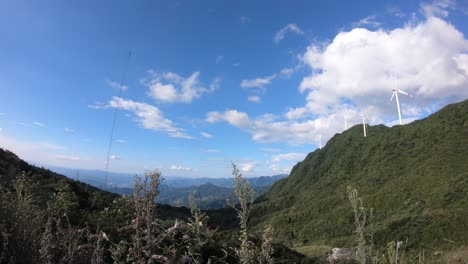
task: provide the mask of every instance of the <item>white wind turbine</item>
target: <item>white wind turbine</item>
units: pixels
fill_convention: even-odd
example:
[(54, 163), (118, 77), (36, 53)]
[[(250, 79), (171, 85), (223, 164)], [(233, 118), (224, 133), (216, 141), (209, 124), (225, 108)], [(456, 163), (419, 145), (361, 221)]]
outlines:
[(368, 136), (367, 135), (366, 126), (366, 115), (365, 113), (360, 115), (362, 117), (363, 129), (364, 137)]
[(402, 125), (402, 120), (400, 106), (399, 102), (398, 93), (399, 93), (412, 97), (411, 95), (401, 90), (396, 88), (396, 78), (395, 81), (395, 88), (392, 89), (393, 91), (392, 95), (390, 99), (390, 103), (394, 97), (396, 98), (396, 102), (398, 111), (399, 119), (399, 124)]
[(323, 136), (319, 135), (319, 148), (322, 149), (322, 137)]
[(347, 109), (344, 114), (344, 120), (345, 130), (349, 129), (348, 128), (347, 117), (347, 112), (348, 114)]

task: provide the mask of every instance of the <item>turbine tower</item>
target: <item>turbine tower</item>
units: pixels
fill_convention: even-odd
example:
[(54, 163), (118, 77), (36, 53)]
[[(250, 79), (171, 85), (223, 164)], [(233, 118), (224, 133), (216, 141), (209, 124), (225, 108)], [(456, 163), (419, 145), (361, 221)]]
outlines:
[(348, 128), (347, 117), (347, 112), (345, 112), (344, 116), (344, 120), (345, 130), (349, 129)]
[(366, 125), (366, 115), (365, 113), (360, 115), (362, 117), (363, 127), (363, 132), (365, 138), (367, 136)]
[(402, 121), (401, 112), (399, 101), (398, 94), (399, 93), (412, 97), (411, 95), (401, 90), (396, 88), (396, 79), (395, 82), (395, 88), (392, 89), (393, 92), (391, 97), (390, 99), (390, 103), (394, 97), (396, 98), (396, 102), (398, 111), (399, 119), (399, 124), (402, 125)]

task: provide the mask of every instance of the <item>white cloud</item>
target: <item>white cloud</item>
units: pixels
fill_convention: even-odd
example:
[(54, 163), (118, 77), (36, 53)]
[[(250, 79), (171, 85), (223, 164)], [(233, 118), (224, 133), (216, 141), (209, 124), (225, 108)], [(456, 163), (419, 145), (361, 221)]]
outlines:
[(270, 164), (269, 168), (272, 174), (273, 173), (278, 173), (285, 174), (289, 174), (292, 169), (292, 165), (286, 166), (281, 166), (277, 164)]
[(264, 86), (271, 84), (272, 80), (277, 76), (275, 75), (270, 75), (272, 76), (261, 77), (263, 78), (258, 78), (250, 80), (242, 80), (241, 85), (240, 83), (241, 88), (257, 88), (264, 89)]
[(422, 3), (420, 6), (422, 13), (427, 17), (442, 17), (442, 18), (446, 17), (450, 14), (449, 13), (448, 9), (454, 9), (456, 5), (454, 1), (448, 0), (436, 0), (431, 3)]
[[(300, 92), (307, 92), (306, 101), (306, 107), (310, 113), (318, 115), (329, 115), (341, 109), (344, 102), (351, 102), (355, 111), (367, 112), (369, 116), (375, 116), (374, 121), (384, 122), (395, 117), (394, 104), (388, 103), (394, 83), (394, 75), (397, 79), (397, 86), (415, 96), (415, 98), (402, 98), (402, 102), (421, 109), (431, 104), (447, 100), (455, 101), (466, 98), (468, 94), (468, 41), (464, 38), (463, 34), (452, 25), (436, 17), (429, 17), (427, 20), (408, 24), (403, 27), (389, 31), (379, 30), (375, 31), (359, 28), (346, 32), (341, 32), (326, 46), (310, 45), (303, 57), (304, 63), (310, 67), (312, 71), (311, 75), (303, 79), (300, 88)], [(406, 119), (408, 113), (402, 112)]]
[(213, 135), (206, 132), (200, 132), (201, 135), (205, 138), (212, 138), (213, 136)]
[(122, 91), (126, 91), (128, 90), (128, 86), (120, 84), (120, 83), (113, 81), (107, 80), (108, 85), (118, 90)]
[[(343, 121), (336, 120), (337, 114), (333, 114), (316, 118), (317, 119), (300, 122), (288, 120), (281, 120), (277, 121), (276, 118), (267, 118), (263, 115), (255, 119), (251, 119), (246, 113), (235, 110), (228, 110), (224, 112), (209, 112), (206, 116), (206, 121), (212, 123), (224, 121), (251, 134), (253, 140), (260, 143), (283, 142), (287, 142), (294, 145), (301, 144), (317, 144), (317, 135), (322, 135), (324, 142), (328, 139), (335, 133), (343, 130)], [(353, 111), (348, 111), (348, 124), (354, 124), (359, 123), (358, 115)], [(339, 115), (344, 116), (344, 110)]]
[(238, 165), (241, 172), (246, 173), (254, 173), (255, 171), (255, 169), (258, 164), (258, 162), (256, 161), (252, 161), (248, 162), (245, 162), (241, 163)]
[(283, 173), (288, 174), (296, 163), (303, 160), (306, 156), (306, 154), (302, 153), (285, 153), (281, 154), (273, 155), (269, 162), (268, 160), (266, 164), (269, 164), (268, 168), (270, 169), (271, 173)]
[(376, 19), (376, 16), (374, 15), (370, 15), (372, 16), (368, 16), (362, 19), (357, 22), (353, 23), (353, 26), (356, 27), (368, 26), (373, 27), (378, 27), (382, 24), (374, 19)]
[(244, 128), (249, 126), (250, 122), (250, 120), (247, 114), (243, 112), (240, 112), (236, 110), (228, 110), (223, 113), (217, 112), (211, 112), (207, 113), (206, 121), (212, 123), (214, 123), (223, 120), (237, 127)]
[(40, 122), (36, 121), (32, 122), (33, 125), (40, 127), (46, 127), (46, 125)]
[(294, 23), (290, 23), (281, 29), (275, 34), (274, 41), (275, 43), (279, 43), (280, 41), (284, 39), (285, 35), (289, 32), (294, 33), (299, 35), (303, 35), (305, 33)]
[(280, 76), (284, 77), (282, 78), (287, 78), (292, 77), (290, 76), (294, 73), (295, 69), (293, 68), (283, 68), (280, 72)]
[(126, 141), (122, 139), (119, 139), (115, 140), (117, 143), (126, 144)]
[(143, 81), (143, 82), (149, 89), (148, 95), (155, 100), (170, 103), (174, 102), (189, 103), (198, 98), (203, 94), (212, 92), (218, 88), (219, 88), (220, 80), (219, 78), (215, 78), (208, 87), (201, 86), (199, 79), (200, 72), (195, 72), (187, 78), (182, 77), (174, 73), (170, 72), (158, 73), (151, 70), (149, 72), (150, 78)]
[(390, 7), (386, 10), (390, 13), (397, 17), (402, 18), (406, 16), (406, 14), (401, 11), (398, 7)]
[[(402, 123), (403, 125), (408, 124), (416, 120), (417, 118), (413, 116), (413, 117), (406, 118), (402, 118)], [(397, 119), (390, 122), (388, 122), (384, 125), (391, 127), (391, 126), (400, 125), (399, 119)]]
[(251, 102), (259, 103), (261, 100), (260, 96), (256, 96), (256, 95), (254, 96), (250, 96), (246, 99)]
[(193, 138), (185, 133), (183, 129), (179, 128), (170, 120), (164, 117), (163, 113), (156, 107), (152, 105), (148, 104), (125, 99), (117, 97), (113, 97), (113, 98), (108, 104), (109, 107), (121, 109), (129, 111), (133, 113), (136, 117), (138, 122), (143, 128), (166, 133), (171, 137), (178, 138), (192, 139)]
[(279, 154), (272, 157), (271, 161), (277, 163), (285, 160), (286, 161), (293, 161), (297, 162), (302, 160), (305, 158), (306, 154), (302, 153), (285, 153), (283, 154)]
[(415, 96), (414, 98), (400, 96), (400, 100), (404, 121), (409, 122), (423, 115), (435, 110), (434, 105), (443, 105), (451, 101), (458, 101), (468, 98), (468, 42), (454, 26), (436, 17), (430, 17), (423, 21), (413, 21), (400, 28), (388, 31), (380, 30), (372, 31), (361, 28), (354, 29), (348, 32), (341, 32), (327, 45), (310, 45), (303, 57), (303, 62), (311, 68), (311, 74), (303, 79), (299, 90), (305, 94), (306, 106), (287, 110), (282, 120), (278, 117), (266, 119), (262, 116), (253, 119), (247, 113), (236, 110), (208, 113), (206, 120), (211, 123), (224, 121), (251, 134), (253, 140), (260, 143), (285, 142), (292, 144), (309, 144), (318, 145), (318, 139), (321, 135), (323, 144), (336, 133), (345, 130), (344, 116), (347, 116), (348, 127), (361, 123), (360, 114), (366, 113), (369, 125), (382, 124), (393, 125), (398, 116), (394, 102), (388, 102), (394, 87), (394, 75), (397, 79), (397, 86)]
[(15, 122), (15, 124), (23, 126), (25, 126), (27, 125), (23, 122)]
[(237, 67), (239, 67), (241, 64), (238, 62), (234, 63), (233, 62), (232, 66)]
[(251, 20), (250, 18), (245, 16), (241, 16), (240, 19), (241, 24), (248, 24)]
[(171, 165), (169, 168), (169, 170), (176, 171), (191, 171), (192, 169), (192, 168), (180, 166), (175, 165)]
[(76, 131), (73, 129), (65, 127), (64, 130), (64, 132), (69, 133), (73, 133)]
[(298, 119), (299, 119), (304, 116), (304, 115), (307, 111), (307, 109), (303, 107), (298, 107), (300, 108), (290, 108), (285, 115), (287, 119), (291, 120)]

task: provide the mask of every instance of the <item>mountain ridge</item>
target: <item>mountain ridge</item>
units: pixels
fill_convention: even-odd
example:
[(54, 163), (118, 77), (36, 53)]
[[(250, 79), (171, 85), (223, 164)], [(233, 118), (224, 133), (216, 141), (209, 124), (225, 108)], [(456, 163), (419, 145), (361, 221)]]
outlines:
[(364, 201), (365, 207), (374, 207), (375, 231), (375, 240), (380, 247), (391, 241), (408, 239), (409, 247), (421, 247), (440, 246), (444, 237), (458, 245), (466, 244), (468, 240), (468, 168), (468, 100), (455, 104), (449, 105), (428, 117), (403, 126), (386, 127), (382, 125), (371, 126), (365, 139), (362, 134), (362, 125), (357, 125), (331, 138), (324, 147), (308, 154), (303, 161), (294, 166), (289, 177), (276, 182), (268, 192), (258, 198), (252, 213), (252, 224), (257, 230), (271, 223), (276, 229), (275, 235), (279, 241), (296, 246), (314, 244), (318, 245), (349, 246), (354, 245), (353, 232), (353, 215), (346, 194), (346, 186), (350, 185), (358, 189)]

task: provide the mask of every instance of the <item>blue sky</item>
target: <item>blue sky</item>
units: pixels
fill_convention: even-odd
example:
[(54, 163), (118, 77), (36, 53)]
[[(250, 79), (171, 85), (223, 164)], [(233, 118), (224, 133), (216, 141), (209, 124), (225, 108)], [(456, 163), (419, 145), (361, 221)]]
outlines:
[[(289, 172), (292, 166), (318, 147), (320, 137), (324, 143), (335, 134), (343, 131), (345, 114), (350, 125), (361, 123), (360, 114), (366, 113), (370, 124), (396, 125), (398, 118), (395, 102), (388, 103), (394, 85), (414, 96), (400, 95), (404, 123), (424, 117), (447, 104), (468, 99), (468, 5), (462, 1), (288, 1), (85, 1), (19, 1), (0, 1), (0, 146), (10, 149), (25, 159), (36, 164), (88, 169), (105, 169), (110, 131), (115, 109), (117, 115), (111, 153), (110, 171), (141, 173), (145, 169), (159, 168), (165, 176), (225, 177), (230, 175), (230, 162), (234, 161), (247, 176), (269, 175)], [(123, 88), (120, 83), (130, 49), (132, 52)]]

